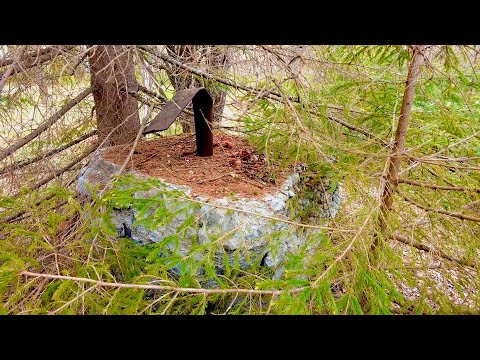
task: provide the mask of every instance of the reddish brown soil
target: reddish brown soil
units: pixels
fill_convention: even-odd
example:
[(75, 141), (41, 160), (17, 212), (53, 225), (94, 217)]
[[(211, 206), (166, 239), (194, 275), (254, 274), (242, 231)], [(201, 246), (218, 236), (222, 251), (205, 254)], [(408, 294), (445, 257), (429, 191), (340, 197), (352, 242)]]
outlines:
[[(277, 167), (273, 165), (267, 166), (264, 155), (258, 153), (242, 138), (214, 132), (214, 155), (210, 157), (199, 157), (195, 155), (195, 135), (184, 135), (160, 138), (156, 140), (144, 141), (139, 142), (127, 169), (133, 169), (143, 174), (154, 177), (162, 178), (171, 183), (191, 186), (193, 195), (201, 194), (216, 197), (231, 195), (241, 197), (255, 197), (274, 192), (278, 188), (271, 177), (274, 173), (278, 185), (286, 178)], [(105, 159), (119, 165), (123, 164), (130, 149), (125, 147), (115, 146), (105, 150), (104, 155)]]

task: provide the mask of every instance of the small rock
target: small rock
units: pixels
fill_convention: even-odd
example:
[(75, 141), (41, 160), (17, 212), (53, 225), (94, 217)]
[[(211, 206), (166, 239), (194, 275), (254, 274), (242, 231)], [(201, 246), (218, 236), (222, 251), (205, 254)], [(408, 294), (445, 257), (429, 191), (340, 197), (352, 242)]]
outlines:
[(234, 147), (234, 144), (232, 140), (228, 139), (224, 141), (223, 146), (225, 148), (230, 149)]
[(229, 161), (229, 165), (234, 168), (240, 168), (242, 163), (240, 159), (232, 159)]

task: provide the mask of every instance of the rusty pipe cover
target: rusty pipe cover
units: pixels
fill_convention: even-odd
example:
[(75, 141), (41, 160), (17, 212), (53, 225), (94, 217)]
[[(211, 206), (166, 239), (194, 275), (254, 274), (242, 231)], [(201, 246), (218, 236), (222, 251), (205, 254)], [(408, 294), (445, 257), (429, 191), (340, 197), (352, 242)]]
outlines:
[(211, 95), (204, 87), (188, 89), (178, 91), (171, 100), (166, 103), (160, 112), (144, 130), (143, 134), (163, 131), (169, 128), (174, 121), (192, 100), (194, 114), (195, 130), (197, 148), (196, 153), (197, 156), (209, 156), (213, 155), (213, 135), (211, 130), (213, 101)]

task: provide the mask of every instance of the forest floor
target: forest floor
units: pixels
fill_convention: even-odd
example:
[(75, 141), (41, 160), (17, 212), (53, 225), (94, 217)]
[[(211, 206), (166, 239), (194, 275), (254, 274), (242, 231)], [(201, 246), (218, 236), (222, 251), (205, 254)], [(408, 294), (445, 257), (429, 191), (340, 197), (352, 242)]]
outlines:
[[(142, 174), (163, 179), (172, 183), (191, 186), (193, 195), (206, 195), (216, 197), (222, 197), (232, 195), (239, 197), (258, 197), (276, 191), (285, 179), (286, 172), (267, 160), (264, 154), (260, 154), (242, 138), (214, 131), (214, 155), (209, 157), (200, 157), (195, 154), (196, 145), (194, 134), (189, 134), (176, 136), (164, 137), (157, 140), (140, 141), (127, 167)], [(116, 146), (107, 149), (104, 153), (105, 159), (119, 165), (123, 164), (130, 151), (129, 147)]]
[(434, 290), (441, 292), (453, 302), (457, 305), (463, 308), (466, 313), (474, 312), (479, 310), (474, 308), (474, 298), (479, 296), (475, 286), (475, 270), (468, 267), (460, 267), (455, 265), (444, 259), (437, 258), (428, 253), (413, 248), (401, 243), (394, 242), (390, 245), (402, 259), (404, 263), (415, 277), (418, 285), (409, 285), (405, 282), (400, 282), (398, 290), (404, 295), (407, 300), (414, 301), (425, 301), (428, 305), (434, 309), (438, 309), (438, 305), (428, 298)]

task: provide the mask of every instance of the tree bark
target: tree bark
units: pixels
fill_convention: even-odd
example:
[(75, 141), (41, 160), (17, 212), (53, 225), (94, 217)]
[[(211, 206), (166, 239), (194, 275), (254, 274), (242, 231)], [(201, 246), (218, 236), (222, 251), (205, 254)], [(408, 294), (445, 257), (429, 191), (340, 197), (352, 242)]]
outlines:
[[(181, 59), (182, 63), (188, 63), (197, 65), (203, 62), (207, 65), (210, 74), (212, 69), (223, 70), (228, 70), (230, 63), (228, 53), (219, 46), (187, 45), (169, 45), (167, 48), (168, 52), (176, 58)], [(170, 80), (176, 91), (196, 87), (204, 86), (201, 80), (193, 76), (192, 73), (172, 64), (167, 63), (165, 67), (167, 71)], [(226, 93), (223, 91), (209, 88), (209, 92), (213, 101), (213, 122), (217, 123), (221, 121), (226, 99)], [(185, 114), (180, 114), (179, 119), (184, 133), (190, 133), (194, 131), (194, 124), (193, 119)]]
[[(228, 70), (231, 64), (230, 61), (230, 56), (229, 52), (225, 49), (219, 46), (209, 46), (208, 51), (206, 56), (209, 67), (215, 71), (213, 72), (220, 71), (222, 74)], [(226, 99), (226, 92), (219, 90), (211, 90), (209, 91), (213, 100), (213, 122), (218, 123), (222, 120)]]
[[(399, 172), (402, 158), (401, 156), (405, 149), (405, 141), (407, 133), (413, 101), (416, 83), (420, 72), (420, 68), (423, 58), (422, 50), (424, 46), (414, 46), (409, 66), (406, 84), (394, 142), (391, 154), (388, 161), (388, 170), (382, 180), (384, 184), (380, 200), (380, 210), (379, 223), (382, 234), (385, 235), (387, 230), (387, 221), (390, 210), (391, 212), (393, 198), (392, 195), (398, 183)], [(378, 237), (376, 237), (374, 243), (374, 248), (378, 243)]]
[(133, 143), (140, 128), (140, 122), (137, 104), (137, 100), (128, 92), (135, 92), (138, 86), (134, 72), (133, 54), (125, 47), (117, 45), (110, 45), (106, 46), (98, 46), (92, 50), (89, 59), (92, 91), (94, 99), (97, 118), (98, 139), (100, 143), (105, 140), (103, 147), (108, 146)]

